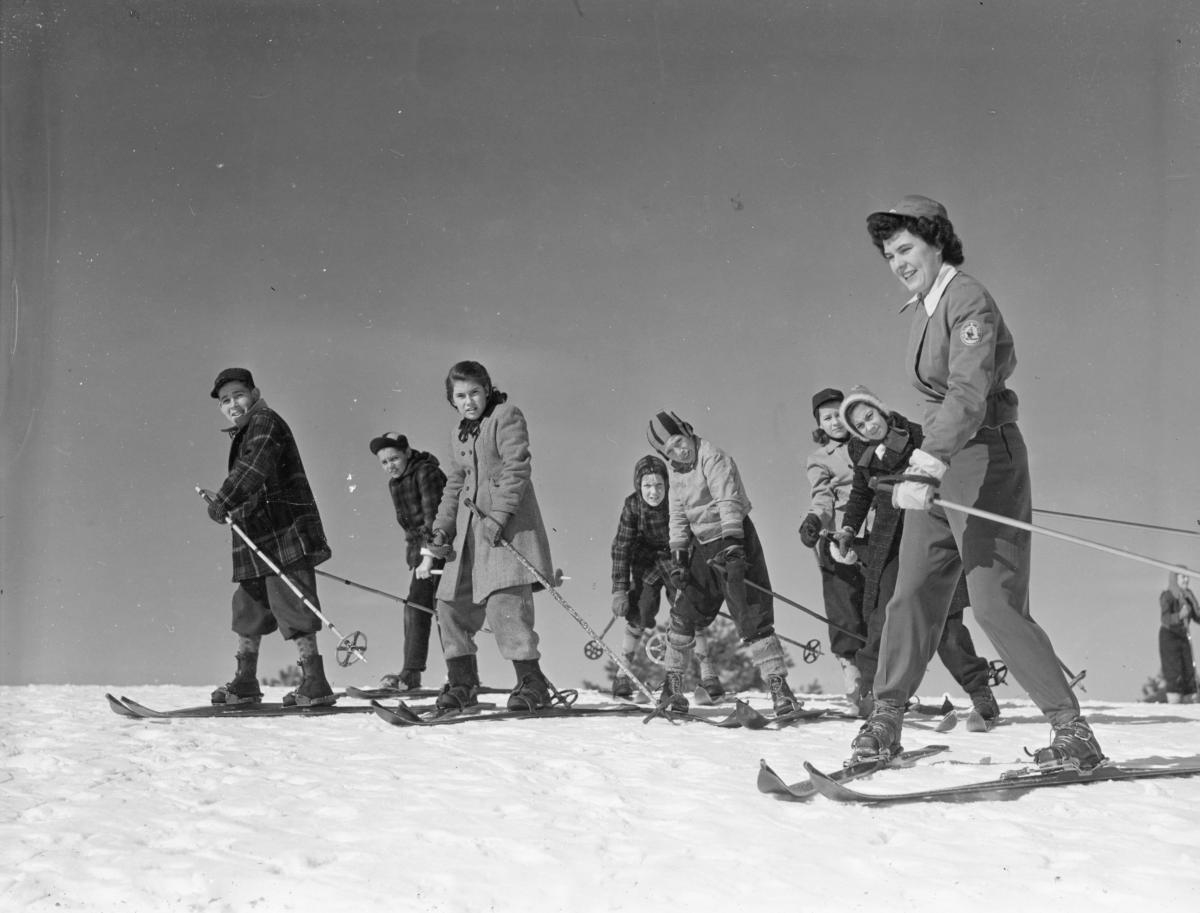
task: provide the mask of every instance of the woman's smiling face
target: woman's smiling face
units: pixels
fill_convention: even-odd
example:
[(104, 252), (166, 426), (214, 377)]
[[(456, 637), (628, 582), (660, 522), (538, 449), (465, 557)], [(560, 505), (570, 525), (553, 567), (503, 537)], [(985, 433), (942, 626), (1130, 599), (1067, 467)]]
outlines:
[(935, 283), (944, 262), (941, 248), (933, 246), (905, 228), (883, 242), (883, 256), (892, 271), (912, 294), (926, 295)]

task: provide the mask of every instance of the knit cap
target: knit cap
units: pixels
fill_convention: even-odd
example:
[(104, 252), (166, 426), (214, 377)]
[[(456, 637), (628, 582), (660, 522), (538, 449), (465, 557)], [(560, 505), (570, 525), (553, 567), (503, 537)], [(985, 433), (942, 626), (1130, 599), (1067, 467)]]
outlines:
[(842, 424), (852, 435), (860, 440), (869, 442), (868, 438), (859, 433), (852, 424), (849, 417), (851, 411), (856, 405), (867, 404), (872, 406), (886, 419), (890, 416), (891, 412), (875, 394), (866, 387), (861, 385), (855, 385), (843, 399), (840, 409), (840, 419)]
[(647, 439), (651, 446), (661, 455), (666, 456), (664, 449), (667, 441), (673, 436), (677, 435), (694, 436), (693, 427), (672, 411), (657, 412), (649, 423), (647, 431)]

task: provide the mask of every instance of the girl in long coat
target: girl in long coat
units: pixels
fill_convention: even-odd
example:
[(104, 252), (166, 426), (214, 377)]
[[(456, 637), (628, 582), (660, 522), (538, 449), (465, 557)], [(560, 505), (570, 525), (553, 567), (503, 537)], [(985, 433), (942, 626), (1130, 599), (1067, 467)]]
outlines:
[[(449, 680), (437, 703), (444, 709), (460, 709), (476, 703), (477, 683), (475, 635), (487, 621), (503, 657), (514, 664), (518, 684), (508, 699), (509, 709), (536, 710), (550, 703), (549, 686), (539, 664), (539, 639), (534, 629), (533, 587), (539, 580), (500, 542), (503, 538), (548, 580), (553, 575), (549, 544), (531, 478), (531, 460), (527, 427), (521, 410), (507, 402), (507, 395), (495, 388), (484, 365), (467, 360), (453, 365), (445, 381), (447, 399), (462, 417), (450, 437), (451, 461), (427, 556), (417, 573), (428, 577), (434, 558), (446, 557), (437, 597), (437, 610)], [(469, 498), (483, 515), (481, 520), (466, 503)]]

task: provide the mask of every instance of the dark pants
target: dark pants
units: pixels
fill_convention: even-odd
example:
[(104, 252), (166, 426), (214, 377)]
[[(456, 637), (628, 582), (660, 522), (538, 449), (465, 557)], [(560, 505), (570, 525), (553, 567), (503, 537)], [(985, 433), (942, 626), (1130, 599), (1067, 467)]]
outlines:
[[(1080, 716), (1079, 703), (1066, 678), (1047, 634), (1032, 618), (1029, 605), (1031, 533), (1003, 524), (971, 517), (936, 504), (929, 510), (907, 510), (900, 547), (900, 567), (893, 597), (887, 604), (878, 670), (874, 684), (875, 698), (903, 705), (916, 691), (938, 644), (959, 579), (965, 572), (974, 618), (1011, 674), (1053, 725), (1060, 726)], [(941, 495), (948, 501), (972, 506), (1028, 523), (1032, 516), (1028, 457), (1022, 436), (1014, 424), (997, 429), (982, 428), (955, 457), (940, 484)]]
[(661, 596), (665, 588), (669, 600), (673, 599), (674, 591), (662, 577), (658, 576), (651, 582), (647, 582), (645, 578), (655, 570), (655, 565), (632, 567), (632, 584), (629, 591), (629, 607), (624, 617), (628, 625), (638, 628), (654, 629), (661, 601)]
[[(980, 691), (987, 685), (990, 668), (987, 661), (977, 655), (971, 635), (964, 622), (964, 610), (970, 604), (964, 576), (960, 578), (937, 648), (938, 657), (954, 679), (968, 696)], [(899, 565), (897, 540), (880, 576), (878, 598), (874, 606), (867, 610), (867, 642), (859, 651), (855, 659), (864, 683), (869, 687), (874, 679), (877, 668), (886, 607), (894, 592)]]
[[(278, 575), (241, 580), (232, 598), (232, 630), (240, 636), (262, 636), (278, 630), (286, 640), (321, 631), (322, 622)], [(316, 593), (316, 574), (306, 561), (283, 568), (288, 578), (320, 609)]]
[[(440, 577), (434, 576), (423, 580), (418, 578), (413, 574), (407, 598), (409, 604), (404, 607), (404, 659), (403, 672), (420, 672), (426, 669), (429, 644), (435, 606), (435, 595)], [(435, 567), (440, 563), (435, 561)]]
[[(857, 564), (849, 565), (839, 563), (819, 552), (818, 560), (821, 574), (823, 598), (826, 615), (830, 622), (863, 637), (867, 637), (867, 625), (862, 612), (862, 603), (864, 584), (862, 572)], [(829, 628), (830, 652), (836, 656), (853, 660), (862, 646), (862, 641), (831, 626)], [(817, 548), (824, 552), (829, 548), (827, 540), (823, 540)]]
[(1161, 626), (1159, 632), (1159, 649), (1166, 692), (1177, 693), (1184, 695), (1197, 693), (1197, 686), (1192, 649), (1187, 635), (1171, 631)]
[(707, 627), (717, 615), (724, 601), (741, 637), (747, 643), (774, 632), (773, 597), (761, 590), (746, 585), (751, 582), (768, 591), (771, 587), (762, 547), (753, 524), (748, 517), (743, 520), (744, 538), (739, 542), (745, 550), (744, 562), (728, 562), (722, 572), (708, 563), (735, 540), (719, 540), (705, 544), (693, 542), (689, 571), (690, 579), (671, 611), (671, 630), (677, 634), (694, 635), (698, 628)]

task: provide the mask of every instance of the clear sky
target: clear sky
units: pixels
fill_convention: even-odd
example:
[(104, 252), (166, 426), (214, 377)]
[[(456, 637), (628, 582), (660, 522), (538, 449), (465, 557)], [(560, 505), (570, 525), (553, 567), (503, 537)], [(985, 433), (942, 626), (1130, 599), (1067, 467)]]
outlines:
[[(598, 628), (609, 619), (609, 546), (650, 413), (671, 407), (740, 463), (777, 590), (820, 610), (818, 571), (795, 533), (807, 507), (812, 392), (864, 382), (906, 415), (921, 415), (903, 371), (905, 293), (867, 240), (864, 216), (910, 192), (944, 201), (965, 244), (966, 268), (994, 294), (1016, 338), (1023, 429), (1031, 450), (1036, 507), (1197, 529), (1197, 290), (1200, 286), (1200, 42), (1192, 3), (691, 2), (241, 2), (4, 3), (3, 42), (0, 532), (0, 683), (222, 683), (233, 670), (229, 533), (211, 524), (192, 488), (221, 482), (229, 444), (209, 387), (219, 368), (244, 365), (295, 431), (335, 554), (326, 570), (395, 593), (404, 591), (403, 543), (369, 439), (392, 429), (445, 460), (454, 416), (441, 394), (445, 369), (460, 358), (480, 359), (529, 419), (537, 490), (568, 600)], [(1132, 699), (1157, 666), (1157, 600), (1166, 572), (1040, 537), (1034, 548), (1033, 611), (1095, 698)], [(368, 632), (370, 665), (335, 671), (334, 684), (364, 684), (400, 666), (399, 606), (363, 592), (323, 581), (323, 605), (340, 629)], [(581, 652), (587, 637), (551, 598), (537, 599), (545, 669), (561, 687), (601, 673)], [(1046, 519), (1046, 525), (1193, 567), (1200, 563), (1197, 537)], [(780, 604), (780, 633), (826, 641), (823, 626)], [(485, 634), (479, 652), (485, 679), (504, 685), (512, 678)], [(263, 672), (293, 662), (295, 652), (276, 637), (265, 643)], [(794, 681), (839, 681), (827, 657), (794, 673)], [(951, 686), (936, 660), (924, 691)]]

